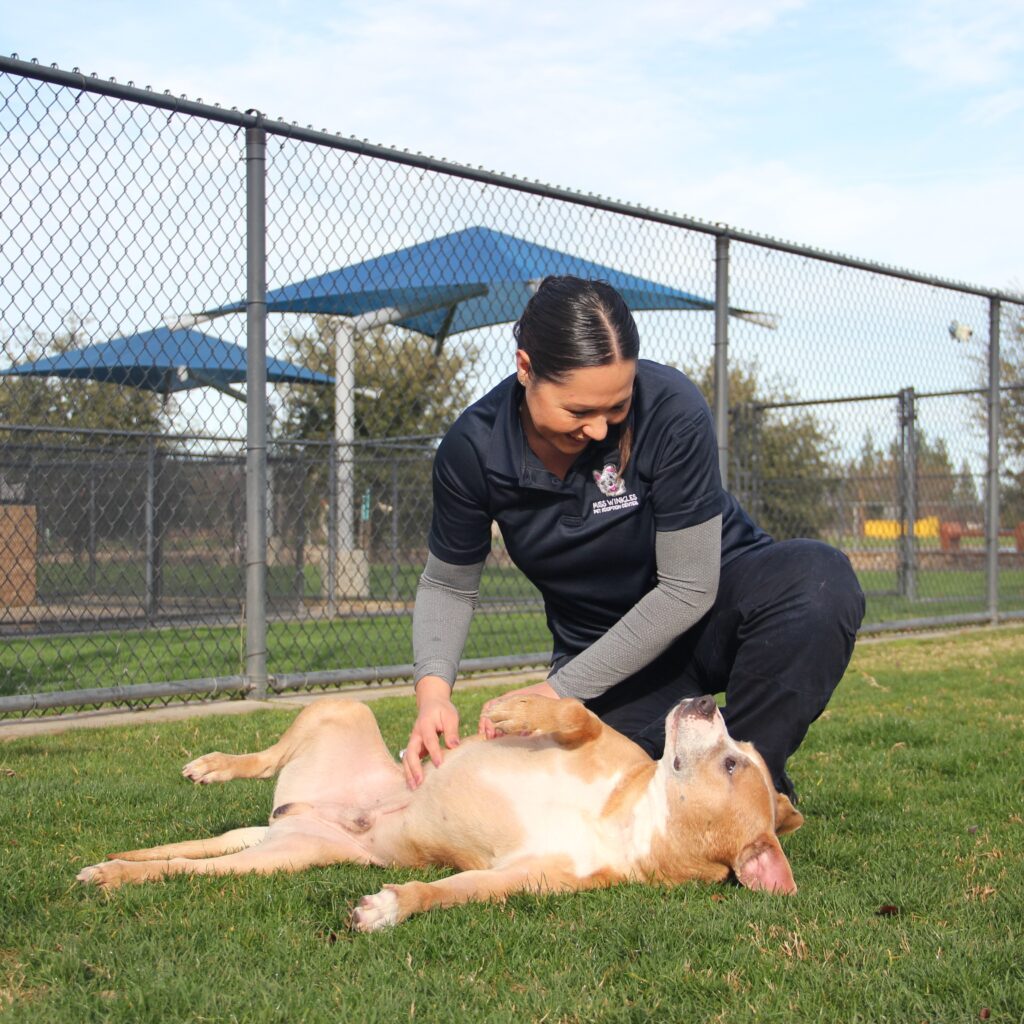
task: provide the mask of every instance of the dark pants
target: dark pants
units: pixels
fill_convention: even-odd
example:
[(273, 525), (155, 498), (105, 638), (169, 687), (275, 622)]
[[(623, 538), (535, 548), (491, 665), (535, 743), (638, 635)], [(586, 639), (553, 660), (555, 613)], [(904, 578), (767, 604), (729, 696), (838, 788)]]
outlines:
[(741, 555), (723, 568), (716, 601), (706, 616), (647, 667), (587, 704), (601, 719), (635, 741), (656, 758), (661, 758), (665, 740), (664, 720), (668, 712), (681, 698), (725, 692), (724, 719), (733, 738), (752, 742), (764, 758), (780, 791), (790, 790), (784, 767), (788, 758), (802, 742), (811, 723), (820, 716), (847, 666), (865, 607), (864, 597), (847, 556), (822, 542), (800, 539), (776, 542)]

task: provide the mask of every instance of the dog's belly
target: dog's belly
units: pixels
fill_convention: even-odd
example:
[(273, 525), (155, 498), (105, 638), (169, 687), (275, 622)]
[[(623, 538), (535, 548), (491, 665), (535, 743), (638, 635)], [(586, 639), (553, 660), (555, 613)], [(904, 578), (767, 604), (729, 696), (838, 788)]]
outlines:
[(342, 741), (331, 746), (322, 743), (311, 751), (297, 754), (281, 769), (274, 793), (274, 807), (296, 802), (314, 802), (347, 806), (355, 810), (395, 802), (407, 791), (403, 771), (384, 751), (357, 762)]
[(405, 813), (404, 832), (409, 841), (425, 853), (430, 862), (451, 864), (461, 868), (499, 867), (524, 859), (566, 858), (581, 878), (604, 868), (629, 873), (622, 827), (601, 814), (621, 777), (619, 773), (587, 778), (574, 769), (571, 754), (541, 739), (508, 738), (471, 747), (457, 759), (453, 757), (431, 775)]
[(400, 806), (384, 811), (372, 811), (358, 807), (348, 808), (337, 804), (298, 803), (279, 805), (270, 821), (271, 838), (298, 835), (314, 840), (335, 851), (341, 859), (380, 866), (388, 866), (403, 862), (396, 855), (398, 845), (395, 840), (401, 831), (404, 807)]

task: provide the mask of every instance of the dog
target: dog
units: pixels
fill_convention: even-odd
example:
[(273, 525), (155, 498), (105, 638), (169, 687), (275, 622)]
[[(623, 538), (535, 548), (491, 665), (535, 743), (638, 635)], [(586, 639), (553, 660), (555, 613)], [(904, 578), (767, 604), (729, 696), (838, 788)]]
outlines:
[(369, 706), (346, 698), (324, 698), (303, 709), (278, 742), (262, 752), (237, 755), (210, 753), (186, 764), (182, 775), (199, 784), (278, 776), (269, 825), (236, 829), (218, 837), (119, 853), (78, 873), (78, 881), (106, 888), (178, 874), (231, 874), (291, 871), (343, 862), (382, 866), (450, 865), (460, 872), (437, 881), (389, 885), (357, 902), (349, 922), (356, 931), (368, 932), (394, 925), (419, 912), (475, 901), (498, 900), (515, 891), (554, 892), (604, 887), (627, 881), (672, 885), (692, 880), (722, 882), (732, 876), (749, 889), (795, 893), (794, 874), (776, 836), (797, 829), (804, 820), (785, 795), (775, 792), (766, 765), (752, 745), (731, 739), (713, 696), (684, 699), (667, 716), (665, 753), (658, 762), (575, 700), (514, 693), (491, 701), (483, 710), (498, 732), (497, 738), (469, 737), (447, 753), (440, 768), (427, 764), (423, 784), (410, 792), (400, 766), (388, 752)]

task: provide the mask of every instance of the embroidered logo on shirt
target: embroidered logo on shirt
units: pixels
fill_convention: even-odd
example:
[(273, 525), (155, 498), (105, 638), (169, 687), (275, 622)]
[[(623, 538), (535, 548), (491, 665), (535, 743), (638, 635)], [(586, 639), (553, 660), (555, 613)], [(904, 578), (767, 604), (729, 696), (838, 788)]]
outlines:
[(595, 501), (592, 505), (592, 514), (597, 515), (639, 507), (639, 497), (634, 493), (613, 496)]
[(616, 497), (624, 494), (626, 490), (625, 482), (619, 475), (617, 465), (610, 463), (604, 466), (602, 472), (593, 471), (593, 476), (599, 490), (607, 497)]

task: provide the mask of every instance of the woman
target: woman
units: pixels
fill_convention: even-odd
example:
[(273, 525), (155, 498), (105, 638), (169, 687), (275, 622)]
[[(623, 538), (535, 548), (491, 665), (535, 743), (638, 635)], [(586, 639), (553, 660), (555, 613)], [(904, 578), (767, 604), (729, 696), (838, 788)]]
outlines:
[[(450, 697), (490, 544), (492, 520), (499, 524), (509, 555), (542, 594), (554, 644), (551, 674), (526, 692), (579, 698), (596, 714), (659, 759), (663, 750), (665, 714), (683, 697), (725, 691), (724, 715), (732, 736), (753, 742), (767, 762), (778, 790), (795, 797), (784, 766), (821, 713), (848, 664), (864, 609), (864, 597), (846, 555), (816, 540), (775, 541), (754, 524), (721, 482), (711, 413), (692, 381), (674, 369), (640, 359), (637, 327), (622, 297), (606, 283), (553, 276), (543, 281), (515, 326), (517, 372), (462, 414), (438, 449), (434, 469), (434, 506), (428, 560), (417, 593), (413, 629), (418, 714), (403, 758), (410, 786), (422, 781), (422, 756), (441, 761), (440, 736), (448, 747), (458, 744), (458, 715)], [(494, 730), (483, 716), (480, 731), (491, 737)]]

